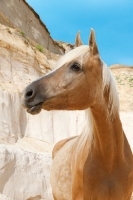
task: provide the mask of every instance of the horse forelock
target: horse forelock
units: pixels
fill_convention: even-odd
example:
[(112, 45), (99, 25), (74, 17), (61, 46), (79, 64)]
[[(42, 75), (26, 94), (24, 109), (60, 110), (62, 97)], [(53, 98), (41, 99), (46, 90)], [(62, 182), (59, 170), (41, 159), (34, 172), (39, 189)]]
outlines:
[(119, 101), (118, 94), (116, 88), (115, 80), (109, 68), (110, 67), (106, 67), (108, 66), (103, 62), (103, 69), (102, 73), (103, 83), (103, 88), (102, 86), (103, 94), (104, 94), (105, 89), (108, 90), (109, 95), (108, 108), (110, 110), (109, 115), (115, 116), (115, 113), (118, 112), (119, 112)]
[(81, 63), (82, 65), (82, 59), (84, 55), (88, 52), (89, 52), (89, 46), (87, 45), (84, 45), (77, 47), (74, 49), (70, 51), (63, 56), (62, 57), (57, 63), (56, 65), (56, 69), (59, 68), (65, 64), (70, 62), (76, 59), (78, 59)]

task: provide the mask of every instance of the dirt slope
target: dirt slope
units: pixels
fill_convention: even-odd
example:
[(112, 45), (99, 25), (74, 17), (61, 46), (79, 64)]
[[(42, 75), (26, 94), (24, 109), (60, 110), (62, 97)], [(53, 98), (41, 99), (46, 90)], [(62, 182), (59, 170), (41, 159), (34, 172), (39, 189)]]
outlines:
[(111, 70), (115, 78), (118, 90), (118, 92), (120, 100), (120, 110), (123, 111), (133, 112), (133, 69), (132, 65), (131, 67), (118, 64), (110, 67)]

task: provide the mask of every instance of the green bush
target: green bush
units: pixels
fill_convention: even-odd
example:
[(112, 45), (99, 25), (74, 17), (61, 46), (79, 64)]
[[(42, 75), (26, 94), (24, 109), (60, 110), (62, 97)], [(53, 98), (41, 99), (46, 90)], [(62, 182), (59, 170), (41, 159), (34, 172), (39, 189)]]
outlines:
[(131, 78), (130, 77), (129, 82), (133, 81), (133, 78)]
[(21, 31), (20, 32), (20, 33), (23, 37), (25, 34), (25, 33)]
[(36, 47), (39, 51), (43, 53), (44, 52), (44, 48), (40, 45), (38, 45), (40, 44), (36, 45)]

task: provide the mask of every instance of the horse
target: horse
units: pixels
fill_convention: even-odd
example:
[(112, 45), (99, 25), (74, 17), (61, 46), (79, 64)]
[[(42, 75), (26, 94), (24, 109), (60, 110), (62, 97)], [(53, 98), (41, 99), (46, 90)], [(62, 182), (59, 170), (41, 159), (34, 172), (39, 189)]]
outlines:
[(123, 130), (119, 114), (119, 100), (114, 79), (109, 69), (100, 57), (95, 37), (95, 33), (93, 29), (91, 29), (88, 45), (83, 45), (79, 32), (76, 38), (76, 46), (60, 58), (56, 65), (56, 69), (31, 83), (24, 89), (22, 97), (23, 105), (29, 114), (38, 114), (42, 109), (47, 110), (85, 110), (86, 122), (84, 127), (80, 135), (60, 141), (55, 145), (52, 153), (53, 161), (51, 169), (51, 176), (50, 176), (54, 200), (130, 200), (133, 188), (133, 156), (130, 147)]

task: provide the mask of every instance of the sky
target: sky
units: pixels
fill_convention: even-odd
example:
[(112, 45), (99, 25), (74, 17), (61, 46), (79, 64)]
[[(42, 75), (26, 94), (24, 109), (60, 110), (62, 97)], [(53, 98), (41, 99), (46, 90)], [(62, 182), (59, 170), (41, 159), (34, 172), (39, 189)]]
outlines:
[(109, 66), (113, 64), (122, 64), (126, 65), (133, 66), (133, 0), (71, 0), (57, 0), (59, 1), (51, 0), (26, 0), (29, 5), (37, 12), (41, 19), (48, 29), (52, 38), (56, 40), (61, 41), (67, 42), (73, 44), (75, 43), (75, 37), (78, 31), (80, 31), (81, 37), (84, 44), (88, 44), (88, 41), (91, 27), (95, 30), (96, 38), (97, 43), (101, 58)]

